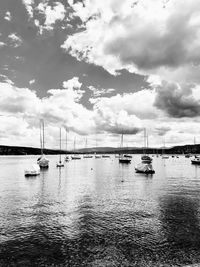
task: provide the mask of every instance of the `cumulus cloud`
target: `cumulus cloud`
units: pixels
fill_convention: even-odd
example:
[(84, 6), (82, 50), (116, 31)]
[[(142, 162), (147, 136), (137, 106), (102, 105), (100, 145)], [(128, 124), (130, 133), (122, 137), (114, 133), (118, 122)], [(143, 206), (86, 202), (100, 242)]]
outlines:
[(0, 42), (0, 48), (1, 48), (7, 45), (3, 42)]
[(16, 33), (12, 33), (8, 35), (8, 38), (10, 42), (11, 46), (15, 47), (19, 47), (22, 43), (22, 40)]
[(108, 108), (112, 110), (113, 112), (117, 113), (124, 110), (130, 115), (136, 115), (138, 118), (143, 119), (152, 119), (157, 117), (158, 115), (157, 108), (154, 106), (155, 96), (156, 95), (155, 90), (149, 90), (145, 89), (134, 93), (120, 95), (120, 94), (110, 97), (103, 97), (96, 99), (95, 100), (95, 109), (103, 110)]
[(59, 2), (55, 2), (53, 6), (50, 6), (48, 2), (41, 2), (37, 7), (37, 9), (40, 13), (44, 15), (45, 19), (44, 26), (46, 29), (52, 29), (52, 26), (58, 21), (62, 21), (65, 17), (66, 12), (65, 8), (63, 4)]
[(112, 88), (106, 89), (102, 88), (104, 89), (100, 89), (93, 87), (95, 86), (90, 86), (88, 87), (91, 92), (92, 90), (93, 96), (93, 97), (97, 97), (107, 94), (109, 94), (115, 91), (116, 90)]
[[(61, 126), (68, 129), (69, 131), (80, 135), (91, 135), (100, 134), (100, 136), (109, 134), (111, 138), (109, 142), (117, 142), (119, 134), (123, 133), (132, 136), (136, 136), (136, 140), (140, 140), (139, 135), (145, 126), (148, 130), (152, 145), (158, 145), (157, 137), (165, 135), (167, 139), (173, 143), (181, 135), (180, 139), (191, 140), (193, 134), (199, 131), (199, 117), (194, 108), (200, 99), (199, 87), (182, 86), (172, 83), (162, 82), (162, 85), (157, 85), (151, 90), (144, 89), (134, 93), (96, 98), (92, 109), (88, 109), (80, 102), (84, 92), (81, 88), (82, 85), (77, 76), (67, 81), (63, 82), (63, 89), (50, 89), (47, 96), (41, 99), (37, 96), (35, 92), (27, 88), (17, 88), (13, 84), (6, 81), (0, 83), (0, 89), (1, 93), (0, 100), (0, 114), (6, 117), (13, 117), (20, 118), (24, 121), (21, 128), (16, 127), (13, 122), (13, 132), (11, 132), (12, 119), (10, 119), (10, 124), (6, 126), (9, 131), (10, 136), (25, 136), (32, 145), (33, 132), (38, 132), (38, 121), (41, 117), (45, 120), (47, 131), (47, 139), (53, 144), (57, 134), (56, 129)], [(196, 119), (188, 124), (186, 118), (196, 115)], [(5, 134), (5, 128), (1, 134)], [(131, 139), (127, 137), (128, 143)], [(54, 129), (52, 133), (50, 129)]]
[(5, 20), (10, 21), (11, 21), (11, 13), (8, 11), (7, 11), (4, 17)]
[(137, 116), (133, 115), (128, 115), (128, 114), (125, 110), (121, 110), (117, 113), (113, 112), (112, 110), (107, 108), (101, 109), (96, 108), (95, 113), (94, 119), (96, 124), (96, 129), (101, 132), (104, 131), (109, 133), (120, 134), (136, 134), (142, 130), (142, 123), (140, 119)]
[(26, 88), (17, 88), (11, 84), (9, 83), (0, 83), (0, 89), (1, 93), (0, 100), (0, 111), (4, 113), (8, 113), (15, 114), (20, 113), (24, 115), (34, 115), (38, 114), (40, 105), (40, 100), (37, 98), (36, 93)]
[(33, 8), (34, 0), (22, 0), (23, 4), (24, 4), (28, 14), (29, 14), (30, 18), (34, 17), (33, 16)]
[(29, 81), (29, 83), (30, 85), (35, 83), (35, 79), (33, 79)]
[[(172, 79), (181, 81), (184, 76), (185, 71), (188, 75), (189, 80), (194, 73), (189, 72), (189, 67), (196, 66), (195, 73), (199, 73), (199, 69), (200, 57), (199, 53), (200, 45), (200, 9), (199, 11), (200, 0), (187, 0), (183, 2), (178, 0), (170, 1), (164, 4), (159, 0), (139, 0), (135, 6), (132, 1), (127, 0), (123, 1), (118, 0), (104, 1), (93, 0), (84, 2), (70, 1), (71, 6), (74, 10), (74, 16), (78, 16), (82, 20), (85, 30), (74, 34), (68, 37), (62, 47), (78, 60), (82, 60), (102, 66), (111, 73), (117, 74), (117, 70), (124, 68), (138, 73), (147, 74), (158, 74), (165, 78), (167, 77)], [(173, 72), (175, 68), (177, 75)]]
[(200, 98), (195, 98), (193, 92), (194, 85), (180, 85), (175, 83), (171, 83), (163, 81), (161, 86), (157, 86), (157, 92), (154, 105), (158, 108), (166, 112), (169, 116), (177, 118), (186, 117), (195, 117), (200, 115)]

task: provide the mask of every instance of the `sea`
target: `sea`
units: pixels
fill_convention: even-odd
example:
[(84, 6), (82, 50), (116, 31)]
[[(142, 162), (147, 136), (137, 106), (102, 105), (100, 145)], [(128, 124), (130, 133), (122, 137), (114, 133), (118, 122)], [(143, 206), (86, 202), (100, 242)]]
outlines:
[(129, 266), (146, 267), (191, 266), (195, 264), (200, 267), (200, 166), (192, 165), (189, 158), (185, 158), (183, 154), (178, 157), (169, 156), (169, 159), (163, 159), (155, 155), (153, 159), (154, 175), (136, 174), (134, 167), (141, 161), (141, 155), (133, 155), (131, 164), (120, 164), (114, 154), (107, 158), (87, 158), (65, 162), (64, 168), (57, 168), (58, 155), (48, 156), (50, 162), (49, 169), (41, 171), (40, 176), (25, 178), (24, 169), (35, 163), (38, 156), (25, 156), (0, 156), (0, 266), (65, 266), (118, 267)]

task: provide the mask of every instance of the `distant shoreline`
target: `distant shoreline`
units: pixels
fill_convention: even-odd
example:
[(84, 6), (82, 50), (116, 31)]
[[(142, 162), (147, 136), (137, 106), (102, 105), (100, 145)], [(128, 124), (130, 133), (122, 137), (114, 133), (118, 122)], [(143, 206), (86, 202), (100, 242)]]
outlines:
[[(117, 154), (121, 153), (136, 154), (142, 154), (145, 150), (145, 153), (152, 154), (163, 154), (161, 153), (170, 154), (200, 154), (200, 144), (195, 144), (197, 145), (192, 145), (176, 146), (168, 148), (148, 148), (148, 149), (133, 147), (120, 148), (106, 147), (89, 148), (85, 149), (80, 149), (75, 151), (67, 151), (63, 150), (62, 149), (61, 154), (94, 154), (96, 153), (101, 154)], [(16, 146), (12, 146), (0, 145), (0, 155), (39, 155), (41, 154), (41, 150), (40, 148), (28, 147)], [(44, 149), (44, 153), (49, 155), (53, 155), (60, 154), (60, 150), (56, 149)]]

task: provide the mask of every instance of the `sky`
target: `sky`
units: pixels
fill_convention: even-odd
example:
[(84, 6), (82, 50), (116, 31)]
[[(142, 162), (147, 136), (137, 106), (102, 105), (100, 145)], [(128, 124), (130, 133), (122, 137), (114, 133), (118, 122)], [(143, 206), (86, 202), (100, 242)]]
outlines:
[(190, 144), (200, 141), (200, 0), (59, 0), (0, 0), (0, 141), (0, 145), (40, 146), (39, 133), (40, 118), (45, 120), (45, 147), (52, 148), (59, 148), (59, 128), (62, 127), (62, 143), (64, 148), (66, 131), (68, 140), (68, 149), (72, 149), (76, 137), (76, 148), (84, 147), (87, 139), (87, 147), (102, 146), (118, 147), (120, 143), (120, 135), (124, 133), (124, 146), (142, 147), (143, 143), (144, 127), (148, 130), (149, 146), (156, 147), (163, 146), (164, 141), (167, 146)]

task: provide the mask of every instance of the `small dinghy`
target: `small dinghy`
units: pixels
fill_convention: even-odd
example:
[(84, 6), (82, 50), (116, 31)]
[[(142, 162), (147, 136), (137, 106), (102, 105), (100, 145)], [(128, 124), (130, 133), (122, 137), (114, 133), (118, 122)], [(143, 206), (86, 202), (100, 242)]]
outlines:
[(162, 159), (169, 159), (169, 156), (165, 155), (162, 155)]
[(91, 155), (87, 155), (83, 156), (83, 158), (93, 158), (93, 156)]
[(40, 175), (40, 169), (38, 165), (37, 164), (33, 164), (33, 165), (26, 169), (25, 168), (24, 175), (27, 177)]
[(153, 164), (141, 163), (136, 167), (135, 168), (136, 173), (153, 174), (155, 173), (155, 172), (152, 165)]
[(78, 156), (75, 155), (70, 157), (72, 158), (70, 159), (75, 160), (80, 160), (81, 158), (81, 157), (77, 155)]
[(56, 166), (59, 167), (64, 167), (64, 163), (60, 161), (59, 161)]
[(65, 158), (66, 163), (67, 162), (71, 159), (67, 156)]

